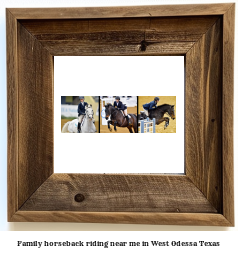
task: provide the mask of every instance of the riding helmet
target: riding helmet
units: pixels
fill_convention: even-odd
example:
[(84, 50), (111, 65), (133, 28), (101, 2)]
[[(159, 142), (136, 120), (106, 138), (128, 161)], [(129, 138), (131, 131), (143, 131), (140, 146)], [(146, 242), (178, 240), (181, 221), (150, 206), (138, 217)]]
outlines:
[(120, 97), (118, 96), (117, 95), (115, 99), (117, 100), (120, 100)]
[(85, 99), (84, 96), (79, 96), (79, 99)]
[(155, 97), (154, 100), (155, 101), (159, 101), (160, 100), (159, 97)]

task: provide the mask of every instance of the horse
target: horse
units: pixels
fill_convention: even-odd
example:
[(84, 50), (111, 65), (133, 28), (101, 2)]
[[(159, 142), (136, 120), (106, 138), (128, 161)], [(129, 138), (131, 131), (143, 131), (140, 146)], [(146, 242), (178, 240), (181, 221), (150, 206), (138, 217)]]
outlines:
[(142, 114), (138, 114), (138, 120), (142, 120), (147, 119), (147, 116), (144, 111), (139, 112)]
[[(89, 105), (85, 107), (85, 115), (82, 121), (80, 134), (81, 133), (93, 133), (97, 132), (94, 122), (93, 121), (92, 122), (94, 113), (93, 111), (91, 103), (90, 105)], [(66, 132), (73, 133), (78, 133), (78, 119), (75, 119), (66, 123), (65, 123), (62, 129), (62, 133), (68, 133)]]
[[(132, 133), (134, 129), (134, 133), (137, 133), (137, 116), (134, 114), (129, 114), (130, 120), (130, 124), (128, 124), (128, 122), (121, 111), (122, 110), (117, 109), (111, 104), (110, 103), (106, 105), (105, 106), (106, 121), (107, 119), (108, 121), (108, 128), (111, 132), (112, 130), (110, 124), (114, 126), (114, 130), (117, 131), (117, 130), (116, 126), (120, 127), (124, 127), (128, 128), (129, 132)], [(108, 119), (110, 115), (110, 119), (109, 121)]]
[[(174, 106), (175, 105), (164, 104), (162, 105), (155, 107), (157, 108), (153, 108), (149, 110), (148, 109), (149, 117), (152, 120), (154, 117), (156, 120), (156, 125), (158, 125), (165, 121), (164, 129), (166, 129), (167, 128), (169, 124), (169, 120), (171, 120), (167, 117), (164, 117), (164, 114), (166, 114), (170, 116), (173, 120), (175, 119)], [(147, 118), (146, 114), (143, 112), (141, 112), (141, 114), (137, 116), (139, 120), (142, 120)]]

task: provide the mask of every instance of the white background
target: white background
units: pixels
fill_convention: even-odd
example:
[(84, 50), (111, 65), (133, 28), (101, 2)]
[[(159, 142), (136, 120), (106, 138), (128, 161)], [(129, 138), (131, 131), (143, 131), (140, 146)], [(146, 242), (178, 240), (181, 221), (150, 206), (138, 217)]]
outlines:
[[(54, 57), (54, 168), (54, 172), (61, 173), (184, 173), (184, 56), (145, 56), (141, 57), (125, 56), (95, 56), (63, 57)], [(83, 95), (88, 96), (115, 95), (120, 94), (135, 96), (176, 96), (176, 133), (140, 134), (131, 135), (122, 133), (116, 133), (84, 134), (80, 135), (76, 134), (63, 134), (60, 132), (61, 120), (61, 96), (66, 95)], [(173, 69), (173, 75), (170, 74)]]
[[(209, 3), (213, 3), (232, 2), (229, 0), (211, 0), (207, 1), (203, 0), (198, 1), (194, 0), (177, 1), (173, 0), (147, 0), (124, 0), (110, 1), (102, 0), (94, 1), (86, 0), (82, 1), (76, 0), (35, 0), (34, 2), (30, 0), (1, 0), (0, 3), (0, 100), (0, 114), (1, 118), (0, 127), (0, 204), (0, 230), (20, 230), (24, 231), (31, 230), (42, 230), (46, 231), (51, 230), (100, 231), (126, 231), (124, 232), (69, 232), (65, 233), (39, 232), (0, 232), (0, 246), (2, 253), (9, 253), (11, 250), (18, 253), (33, 253), (33, 249), (30, 248), (21, 250), (15, 247), (16, 241), (20, 239), (27, 240), (40, 239), (44, 234), (44, 238), (48, 240), (55, 238), (62, 239), (58, 237), (59, 233), (64, 239), (76, 239), (89, 238), (94, 239), (100, 236), (104, 239), (113, 239), (122, 240), (126, 238), (128, 240), (134, 237), (142, 241), (144, 236), (152, 239), (163, 239), (164, 236), (170, 240), (174, 238), (187, 240), (192, 238), (198, 241), (203, 238), (209, 239), (214, 236), (218, 240), (222, 241), (223, 246), (218, 249), (200, 249), (196, 250), (188, 248), (178, 248), (168, 251), (168, 253), (202, 253), (211, 253), (213, 251), (219, 254), (228, 252), (233, 253), (237, 253), (237, 245), (238, 227), (231, 228), (221, 227), (177, 226), (143, 225), (110, 224), (78, 223), (7, 223), (7, 162), (7, 134), (6, 81), (6, 68), (5, 9), (7, 7), (55, 7), (96, 6), (140, 5), (151, 4), (174, 4)], [(235, 72), (234, 123), (234, 150), (236, 156), (238, 152), (238, 113), (237, 72)], [(238, 156), (234, 157), (235, 167), (235, 195), (236, 201), (235, 206), (236, 210), (236, 219), (238, 217), (238, 190), (237, 186), (238, 182)], [(237, 59), (237, 50), (235, 50), (235, 70), (238, 70)], [(236, 38), (238, 38), (238, 18), (236, 18)], [(125, 232), (128, 231), (143, 231), (145, 230), (151, 232)], [(182, 231), (184, 232), (158, 232), (161, 231)], [(57, 253), (65, 253), (64, 249), (60, 251), (57, 249)], [(233, 232), (208, 232), (213, 231), (231, 231)], [(52, 248), (46, 252), (43, 253), (52, 253)], [(205, 229), (207, 232), (198, 232)], [(163, 249), (155, 250), (156, 253)], [(144, 251), (141, 247), (138, 251)], [(238, 13), (236, 5), (236, 14)], [(78, 249), (76, 253), (80, 253)]]

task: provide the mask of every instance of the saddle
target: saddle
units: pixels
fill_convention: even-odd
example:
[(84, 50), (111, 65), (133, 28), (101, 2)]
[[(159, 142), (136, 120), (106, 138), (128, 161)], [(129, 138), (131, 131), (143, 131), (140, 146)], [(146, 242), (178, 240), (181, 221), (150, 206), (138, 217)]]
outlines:
[(124, 113), (121, 109), (120, 112), (122, 113), (123, 117), (125, 117)]
[[(125, 117), (125, 115), (123, 111), (124, 110), (120, 110), (121, 114), (122, 112), (123, 117)], [(131, 118), (130, 114), (128, 114), (128, 117)]]

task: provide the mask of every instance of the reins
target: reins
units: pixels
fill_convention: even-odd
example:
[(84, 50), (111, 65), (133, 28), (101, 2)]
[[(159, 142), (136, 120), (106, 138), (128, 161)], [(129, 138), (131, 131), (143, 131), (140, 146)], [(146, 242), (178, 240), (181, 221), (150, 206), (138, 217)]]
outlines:
[(111, 115), (112, 117), (115, 112), (117, 116), (118, 111), (116, 109), (115, 111), (111, 113)]

